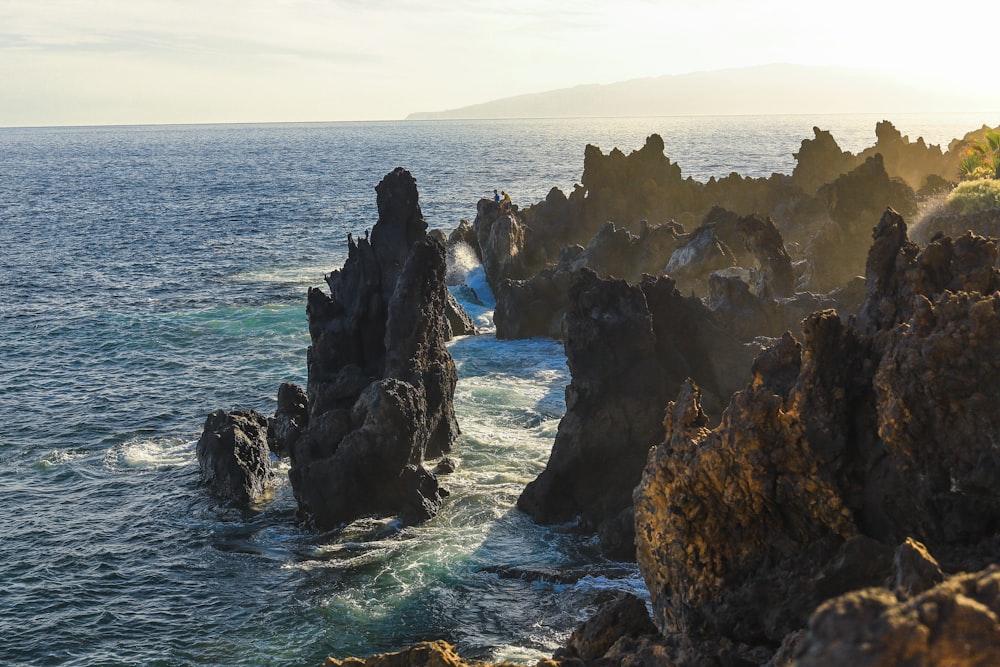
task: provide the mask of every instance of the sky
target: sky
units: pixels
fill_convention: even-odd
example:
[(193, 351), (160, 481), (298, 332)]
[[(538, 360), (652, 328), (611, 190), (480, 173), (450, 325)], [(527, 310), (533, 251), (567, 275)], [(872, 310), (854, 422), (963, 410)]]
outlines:
[(449, 109), (505, 97), (580, 85), (771, 63), (837, 66), (877, 70), (926, 87), (983, 91), (983, 110), (1000, 110), (1000, 94), (995, 92), (995, 53), (986, 26), (994, 12), (993, 0), (934, 3), (933, 11), (917, 9), (917, 3), (853, 0), (819, 4), (800, 0), (636, 0), (594, 1), (514, 0), (507, 2), (473, 0), (0, 0), (0, 126), (369, 120), (400, 119), (412, 112)]

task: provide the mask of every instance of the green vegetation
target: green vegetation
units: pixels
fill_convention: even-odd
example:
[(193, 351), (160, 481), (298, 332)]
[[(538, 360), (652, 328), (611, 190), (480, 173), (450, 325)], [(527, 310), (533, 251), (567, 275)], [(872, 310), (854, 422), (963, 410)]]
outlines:
[(981, 141), (972, 145), (960, 163), (960, 172), (963, 179), (970, 180), (1000, 177), (1000, 131), (991, 130), (986, 133)]
[(996, 208), (1000, 208), (1000, 180), (991, 177), (965, 181), (958, 184), (949, 195), (947, 200), (948, 206), (957, 212), (963, 214)]

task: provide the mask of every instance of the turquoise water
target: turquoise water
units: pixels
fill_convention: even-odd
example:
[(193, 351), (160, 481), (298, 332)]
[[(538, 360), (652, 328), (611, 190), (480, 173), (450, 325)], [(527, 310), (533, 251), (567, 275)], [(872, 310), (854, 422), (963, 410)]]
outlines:
[[(402, 529), (392, 520), (359, 521), (340, 532), (316, 534), (298, 528), (287, 482), (254, 511), (238, 512), (211, 500), (198, 485), (194, 445), (209, 411), (242, 407), (272, 413), (281, 381), (305, 382), (305, 291), (344, 261), (346, 233), (361, 233), (375, 223), (374, 185), (392, 168), (402, 164), (416, 175), (423, 211), (431, 226), (448, 230), (475, 214), (476, 199), (503, 187), (523, 206), (541, 199), (553, 185), (568, 190), (580, 177), (585, 143), (634, 150), (651, 131), (663, 134), (668, 156), (694, 177), (791, 172), (793, 153), (815, 125), (832, 129), (843, 147), (857, 151), (873, 142), (876, 116), (835, 118), (759, 117), (297, 125), (0, 129), (0, 524), (0, 665), (218, 664), (312, 665), (326, 657), (389, 650), (423, 639), (448, 638), (467, 656), (528, 662), (551, 652), (583, 618), (598, 589), (644, 590), (635, 567), (600, 560), (591, 541), (561, 527), (537, 527), (513, 508), (519, 492), (544, 466), (561, 415), (568, 376), (559, 343), (541, 340), (498, 342), (491, 336), (491, 307), (467, 304), (487, 333), (451, 344), (460, 377), (455, 404), (463, 434), (454, 450), (460, 469), (445, 481), (452, 494), (441, 514), (423, 526)], [(902, 132), (938, 143), (999, 118), (918, 116), (893, 119)], [(575, 583), (501, 578), (487, 570), (495, 565), (567, 573)], [(487, 295), (480, 268), (461, 262), (453, 268)]]

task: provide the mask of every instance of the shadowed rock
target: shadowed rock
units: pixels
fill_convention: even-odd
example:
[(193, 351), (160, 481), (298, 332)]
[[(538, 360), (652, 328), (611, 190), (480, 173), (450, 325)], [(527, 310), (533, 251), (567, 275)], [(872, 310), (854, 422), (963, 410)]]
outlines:
[(415, 179), (401, 167), (387, 175), (376, 188), (379, 217), (369, 239), (348, 238), (349, 254), (343, 268), (328, 275), (329, 296), (316, 288), (309, 291), (307, 311), (312, 342), (308, 355), (308, 424), (290, 449), (291, 466), (289, 477), (300, 508), (320, 527), (329, 527), (367, 514), (396, 514), (413, 523), (435, 514), (444, 495), (434, 475), (423, 468), (423, 459), (447, 452), (459, 431), (452, 406), (457, 371), (444, 343), (452, 333), (447, 317), (449, 296), (445, 280), (445, 251), (440, 242), (428, 237), (419, 207)]
[(872, 224), (888, 206), (906, 216), (916, 211), (916, 205), (914, 192), (901, 181), (891, 179), (885, 170), (881, 156), (877, 155), (868, 159), (855, 169), (820, 189), (816, 197), (826, 203), (832, 223), (825, 225), (813, 240), (810, 253), (814, 267), (812, 288), (821, 291), (828, 291), (840, 286), (862, 272), (867, 251), (871, 241)]
[(798, 643), (794, 656), (796, 667), (826, 667), (830, 665), (850, 665), (861, 667), (900, 665), (948, 665), (954, 667), (986, 667), (1000, 663), (1000, 568), (994, 566), (979, 572), (957, 575), (911, 599), (900, 601), (891, 591), (875, 588), (857, 591), (829, 601), (819, 608), (809, 621), (808, 631)]
[(676, 223), (654, 226), (643, 223), (638, 237), (624, 228), (618, 229), (613, 222), (607, 222), (585, 247), (564, 246), (556, 266), (544, 269), (528, 280), (508, 280), (501, 282), (496, 293), (497, 305), (494, 314), (498, 339), (512, 339), (544, 336), (562, 339), (565, 334), (563, 319), (570, 302), (569, 291), (575, 275), (580, 269), (588, 268), (602, 277), (623, 279), (633, 283), (638, 282), (643, 274), (657, 274), (677, 245), (678, 232), (684, 232)]
[(286, 456), (308, 424), (308, 402), (306, 392), (296, 384), (286, 382), (279, 386), (277, 398), (277, 406), (275, 414), (268, 422), (268, 435), (272, 450), (279, 457)]
[(632, 638), (656, 634), (657, 630), (650, 619), (644, 602), (632, 594), (608, 594), (599, 602), (600, 606), (596, 613), (583, 624), (574, 630), (565, 647), (554, 654), (556, 660), (578, 659), (587, 662), (602, 658), (612, 646), (624, 637)]
[(754, 291), (759, 297), (791, 297), (795, 291), (795, 280), (790, 257), (787, 252), (780, 232), (771, 220), (752, 215), (740, 218), (737, 223), (737, 230), (742, 237), (745, 245), (753, 257), (755, 265), (751, 276), (751, 280)]
[(214, 495), (233, 501), (237, 506), (246, 507), (264, 495), (273, 480), (268, 442), (268, 419), (253, 410), (241, 410), (228, 413), (221, 410), (208, 415), (197, 448), (201, 482), (207, 486)]
[(565, 347), (572, 380), (566, 391), (566, 407), (546, 469), (526, 487), (518, 501), (518, 507), (543, 524), (578, 520), (582, 528), (606, 534), (610, 540), (601, 546), (617, 557), (631, 556), (630, 539), (615, 528), (631, 505), (632, 490), (639, 480), (649, 447), (663, 436), (662, 407), (668, 395), (677, 390), (688, 376), (701, 378), (710, 393), (713, 414), (717, 416), (733, 391), (746, 382), (746, 370), (756, 348), (745, 346), (717, 324), (711, 312), (696, 298), (681, 296), (671, 279), (645, 277), (640, 285), (600, 278), (588, 270), (583, 270), (572, 288)]
[(830, 132), (813, 127), (814, 139), (803, 139), (798, 153), (793, 154), (797, 162), (792, 174), (792, 181), (809, 195), (813, 195), (822, 186), (833, 181), (852, 170), (858, 165), (858, 159), (850, 153), (841, 149)]

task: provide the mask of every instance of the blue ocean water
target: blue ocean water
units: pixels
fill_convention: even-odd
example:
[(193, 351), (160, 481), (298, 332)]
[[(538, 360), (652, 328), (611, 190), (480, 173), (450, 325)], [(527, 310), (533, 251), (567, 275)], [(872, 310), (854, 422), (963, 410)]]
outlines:
[[(305, 290), (346, 258), (346, 233), (361, 233), (376, 222), (374, 186), (392, 167), (406, 166), (417, 178), (423, 212), (431, 226), (448, 230), (475, 215), (475, 201), (502, 187), (522, 206), (541, 200), (553, 185), (568, 191), (580, 178), (585, 144), (636, 150), (653, 131), (663, 135), (667, 155), (700, 181), (734, 171), (755, 176), (792, 171), (793, 153), (815, 125), (832, 130), (843, 148), (857, 151), (873, 143), (876, 116), (609, 119), (0, 129), (0, 638), (0, 665), (312, 665), (325, 657), (393, 650), (423, 639), (448, 638), (465, 656), (526, 662), (549, 654), (586, 615), (596, 589), (644, 590), (635, 567), (601, 561), (591, 542), (562, 527), (536, 527), (512, 507), (522, 487), (543, 469), (562, 411), (567, 372), (559, 343), (542, 340), (498, 343), (491, 334), (491, 307), (467, 304), (487, 333), (451, 344), (460, 377), (455, 403), (463, 434), (454, 451), (460, 469), (445, 481), (453, 494), (441, 514), (423, 526), (402, 529), (392, 521), (360, 521), (339, 532), (314, 534), (297, 526), (287, 482), (253, 512), (239, 512), (213, 501), (198, 485), (194, 446), (206, 415), (214, 409), (252, 408), (271, 414), (281, 381), (305, 382)], [(941, 143), (999, 118), (968, 115), (891, 117), (903, 133)], [(493, 565), (578, 572), (577, 584), (501, 578), (484, 570)], [(461, 257), (454, 268), (486, 295), (480, 269)]]

